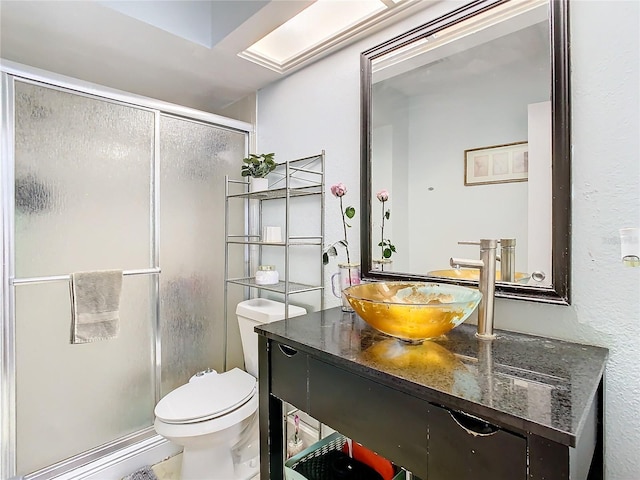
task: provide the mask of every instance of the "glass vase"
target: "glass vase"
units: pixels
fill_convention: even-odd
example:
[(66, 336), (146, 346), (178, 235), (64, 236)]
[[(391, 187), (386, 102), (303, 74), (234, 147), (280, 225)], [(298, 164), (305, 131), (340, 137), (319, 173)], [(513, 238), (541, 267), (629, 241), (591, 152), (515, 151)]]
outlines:
[(393, 260), (386, 258), (383, 258), (379, 259), (373, 259), (372, 262), (372, 270), (375, 271), (388, 271), (392, 270), (392, 266)]
[(342, 299), (342, 312), (353, 312), (353, 309), (342, 292), (344, 289), (353, 285), (357, 285), (361, 283), (360, 263), (338, 263), (339, 272), (332, 275), (331, 280), (333, 294), (337, 297)]

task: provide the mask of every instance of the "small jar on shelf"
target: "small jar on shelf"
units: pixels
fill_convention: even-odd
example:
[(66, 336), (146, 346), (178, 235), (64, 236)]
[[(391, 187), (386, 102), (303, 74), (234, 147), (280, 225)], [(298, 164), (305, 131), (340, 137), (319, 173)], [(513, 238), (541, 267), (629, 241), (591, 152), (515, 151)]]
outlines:
[(274, 265), (259, 265), (255, 275), (255, 283), (258, 285), (273, 285), (279, 283), (279, 274)]

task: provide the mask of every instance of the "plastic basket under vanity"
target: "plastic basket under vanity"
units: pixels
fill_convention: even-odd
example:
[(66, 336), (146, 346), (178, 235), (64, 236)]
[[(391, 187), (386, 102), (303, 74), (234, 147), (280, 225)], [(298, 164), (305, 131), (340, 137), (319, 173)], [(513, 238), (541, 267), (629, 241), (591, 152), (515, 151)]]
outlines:
[[(286, 480), (325, 480), (336, 478), (330, 474), (330, 466), (328, 461), (332, 452), (341, 452), (346, 441), (346, 437), (337, 432), (335, 432), (292, 457), (285, 462), (285, 476)], [(401, 469), (392, 480), (405, 480), (405, 472)], [(312, 473), (308, 477), (295, 470), (295, 469)]]

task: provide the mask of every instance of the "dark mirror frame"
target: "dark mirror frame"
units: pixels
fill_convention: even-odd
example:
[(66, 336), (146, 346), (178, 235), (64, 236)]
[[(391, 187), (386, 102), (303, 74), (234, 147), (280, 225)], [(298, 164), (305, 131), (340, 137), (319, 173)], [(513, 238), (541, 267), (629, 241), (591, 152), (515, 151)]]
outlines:
[[(570, 305), (571, 192), (571, 157), (569, 51), (569, 0), (550, 0), (550, 23), (552, 64), (551, 68), (552, 138), (552, 269), (551, 286), (524, 285), (512, 283), (496, 282), (496, 297), (566, 305)], [(476, 0), (445, 15), (361, 53), (361, 255), (362, 275), (365, 280), (404, 280), (448, 283), (476, 287), (479, 282), (468, 280), (458, 280), (411, 273), (372, 271), (371, 241), (372, 197), (370, 160), (371, 156), (371, 64), (374, 59), (489, 9), (509, 0)]]

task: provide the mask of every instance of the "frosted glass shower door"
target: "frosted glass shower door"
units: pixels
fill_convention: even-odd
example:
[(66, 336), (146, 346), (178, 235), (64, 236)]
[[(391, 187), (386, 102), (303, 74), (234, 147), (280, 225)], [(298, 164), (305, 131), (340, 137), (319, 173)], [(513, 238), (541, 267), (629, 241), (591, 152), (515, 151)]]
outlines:
[[(32, 84), (15, 81), (15, 279), (68, 274), (75, 271), (110, 269), (132, 270), (151, 267), (153, 214), (150, 198), (154, 149), (154, 112)], [(141, 275), (124, 277), (120, 310), (120, 335), (114, 339), (79, 345), (70, 344), (70, 306), (68, 281), (15, 285), (17, 474), (21, 476), (152, 425), (154, 402), (152, 276)]]
[[(161, 300), (160, 307), (162, 356), (161, 391), (162, 396), (185, 382), (198, 371), (211, 368), (221, 371), (224, 366), (226, 341), (224, 313), (224, 256), (225, 252), (224, 211), (225, 206), (224, 175), (238, 177), (246, 149), (246, 134), (210, 125), (163, 115), (160, 120), (160, 262), (162, 269), (160, 289)], [(244, 216), (242, 205), (233, 213), (237, 231), (242, 231)], [(231, 338), (230, 345), (239, 346), (239, 339)]]

